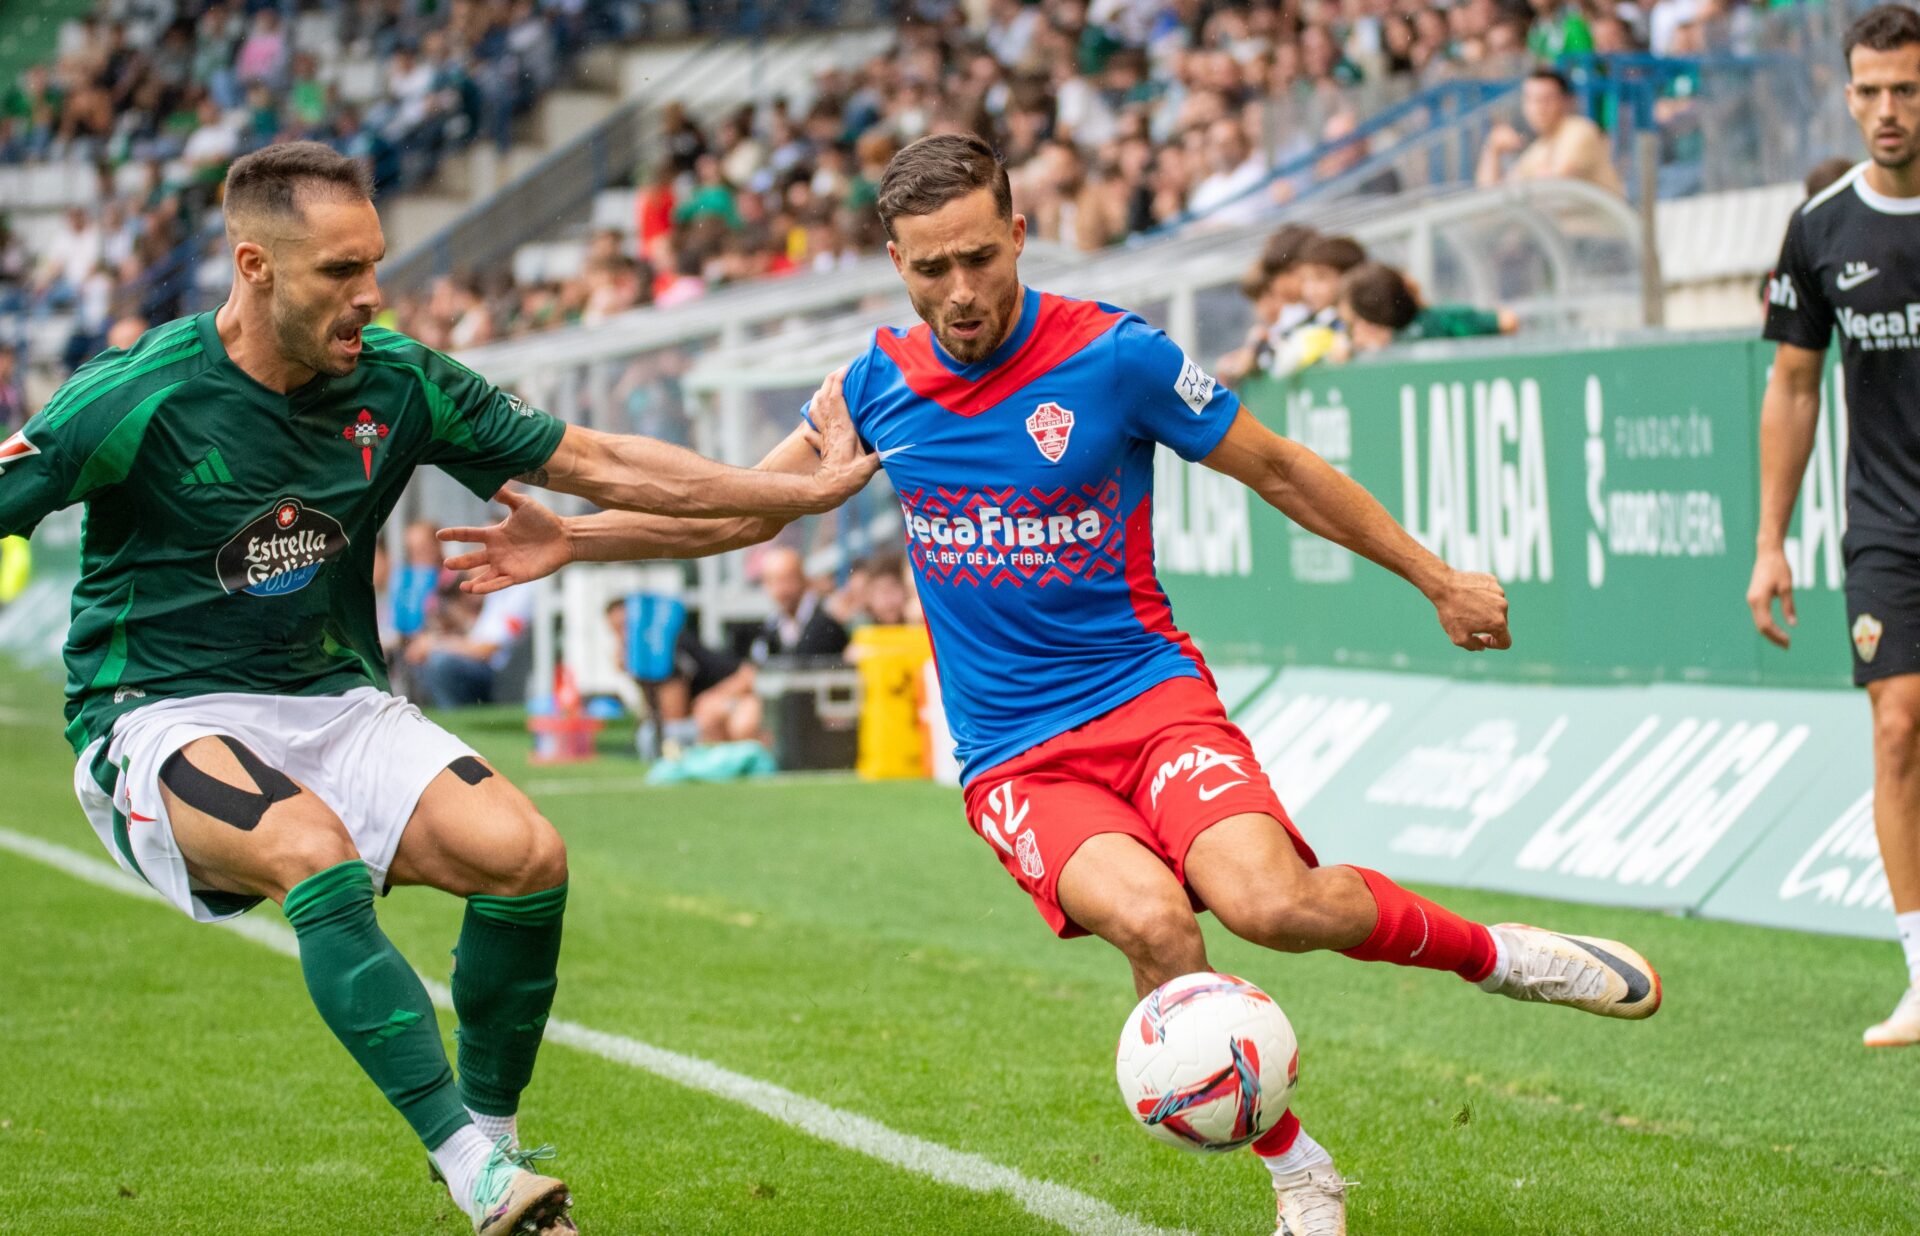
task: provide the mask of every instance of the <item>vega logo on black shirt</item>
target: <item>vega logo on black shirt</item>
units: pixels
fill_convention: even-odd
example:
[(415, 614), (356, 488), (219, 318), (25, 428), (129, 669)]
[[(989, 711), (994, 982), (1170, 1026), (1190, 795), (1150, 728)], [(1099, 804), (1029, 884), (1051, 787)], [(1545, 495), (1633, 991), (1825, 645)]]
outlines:
[(290, 497), (277, 501), (270, 510), (243, 528), (218, 551), (215, 568), (226, 593), (244, 592), (256, 596), (279, 596), (295, 592), (309, 584), (325, 561), (346, 550), (349, 541), (339, 521)]

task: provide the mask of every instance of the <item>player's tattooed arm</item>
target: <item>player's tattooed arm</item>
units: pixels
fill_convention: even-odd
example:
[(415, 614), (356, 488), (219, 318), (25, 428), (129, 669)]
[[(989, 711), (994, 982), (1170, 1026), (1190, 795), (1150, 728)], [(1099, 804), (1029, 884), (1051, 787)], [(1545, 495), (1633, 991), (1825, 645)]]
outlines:
[(550, 475), (546, 466), (543, 465), (512, 478), (517, 482), (531, 486), (545, 488), (549, 486)]
[(1241, 481), (1293, 521), (1407, 579), (1432, 601), (1444, 630), (1455, 645), (1470, 651), (1507, 648), (1511, 645), (1505, 593), (1492, 575), (1456, 571), (1425, 548), (1363, 487), (1302, 445), (1279, 436), (1243, 408), (1221, 443), (1203, 461), (1208, 467)]
[(877, 458), (863, 450), (847, 416), (836, 372), (815, 396), (816, 425), (822, 439), (817, 464), (804, 473), (730, 467), (679, 447), (649, 438), (601, 433), (569, 425), (558, 447), (542, 469), (544, 487), (584, 497), (603, 507), (667, 516), (706, 518), (742, 517), (787, 519), (832, 510), (865, 485), (879, 466)]

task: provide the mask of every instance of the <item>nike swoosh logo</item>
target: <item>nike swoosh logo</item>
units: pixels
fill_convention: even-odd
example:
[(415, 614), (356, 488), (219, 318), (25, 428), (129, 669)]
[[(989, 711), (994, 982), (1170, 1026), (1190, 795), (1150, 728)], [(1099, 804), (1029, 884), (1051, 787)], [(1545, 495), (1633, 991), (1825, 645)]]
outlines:
[(1247, 783), (1247, 779), (1241, 779), (1210, 788), (1202, 787), (1196, 793), (1201, 802), (1208, 802), (1230, 789)]
[(1430, 922), (1424, 912), (1423, 908), (1415, 906), (1422, 919), (1423, 929), (1423, 936), (1419, 946), (1409, 956), (1409, 961), (1418, 958), (1424, 951), (1429, 941), (1430, 935)]
[(1560, 938), (1587, 951), (1623, 978), (1627, 985), (1627, 996), (1625, 1003), (1634, 1004), (1645, 998), (1651, 992), (1651, 981), (1647, 974), (1603, 949), (1588, 942), (1561, 935)]
[(916, 444), (911, 443), (900, 446), (879, 451), (876, 456), (883, 463), (892, 457), (913, 448)]
[(1876, 269), (1836, 277), (1836, 285), (1840, 291), (1848, 291), (1876, 277), (1880, 272)]

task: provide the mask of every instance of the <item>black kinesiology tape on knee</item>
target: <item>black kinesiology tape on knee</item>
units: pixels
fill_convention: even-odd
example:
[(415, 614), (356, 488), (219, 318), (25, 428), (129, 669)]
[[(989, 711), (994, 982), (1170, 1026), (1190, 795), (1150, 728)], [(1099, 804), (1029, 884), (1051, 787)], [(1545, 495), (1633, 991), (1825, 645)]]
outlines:
[(267, 766), (246, 745), (222, 734), (219, 739), (231, 752), (259, 790), (249, 791), (227, 783), (201, 770), (187, 759), (184, 750), (175, 753), (161, 766), (160, 779), (183, 803), (244, 831), (255, 829), (267, 810), (276, 803), (295, 797), (301, 792), (299, 786), (284, 774)]
[(471, 756), (464, 756), (456, 759), (447, 767), (468, 785), (476, 785), (495, 774), (478, 758)]

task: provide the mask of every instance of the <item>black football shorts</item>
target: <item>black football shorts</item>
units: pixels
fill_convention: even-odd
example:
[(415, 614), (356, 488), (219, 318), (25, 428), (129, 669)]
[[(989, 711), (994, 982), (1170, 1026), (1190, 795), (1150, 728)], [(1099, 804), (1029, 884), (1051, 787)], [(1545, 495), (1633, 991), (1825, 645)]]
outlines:
[(1898, 675), (1920, 673), (1920, 545), (1911, 549), (1875, 544), (1849, 547), (1846, 557), (1845, 587), (1849, 632), (1852, 642), (1854, 683), (1859, 686)]

